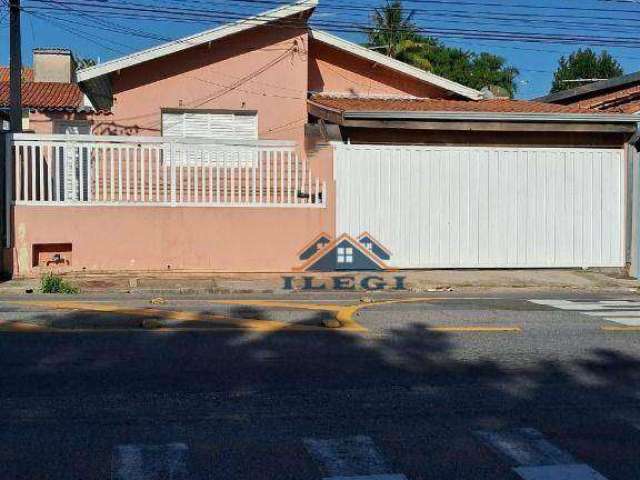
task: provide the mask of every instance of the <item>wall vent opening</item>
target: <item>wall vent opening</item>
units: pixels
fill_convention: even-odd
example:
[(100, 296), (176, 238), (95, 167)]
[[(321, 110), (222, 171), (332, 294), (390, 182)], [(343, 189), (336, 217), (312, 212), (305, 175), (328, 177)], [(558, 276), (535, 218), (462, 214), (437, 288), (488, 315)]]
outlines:
[(47, 243), (43, 244), (33, 244), (33, 259), (32, 266), (35, 267), (51, 269), (58, 269), (67, 268), (72, 265), (72, 243)]

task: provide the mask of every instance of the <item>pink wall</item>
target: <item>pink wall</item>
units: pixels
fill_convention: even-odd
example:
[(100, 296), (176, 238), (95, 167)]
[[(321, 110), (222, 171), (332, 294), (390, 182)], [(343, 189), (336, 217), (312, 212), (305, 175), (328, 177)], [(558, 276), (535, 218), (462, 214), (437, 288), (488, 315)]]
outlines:
[(259, 136), (264, 139), (290, 139), (302, 142), (306, 120), (307, 62), (307, 33), (299, 29), (281, 28), (258, 28), (205, 45), (197, 47), (123, 70), (112, 75), (114, 98), (113, 115), (96, 125), (96, 134), (160, 135), (162, 107), (185, 108), (259, 110)]
[(14, 248), (11, 253), (15, 275), (24, 276), (37, 273), (31, 270), (33, 245), (43, 243), (69, 243), (73, 245), (73, 270), (166, 270), (168, 265), (174, 270), (256, 271), (290, 271), (300, 265), (295, 254), (321, 231), (335, 236), (335, 188), (332, 181), (332, 148), (326, 145), (305, 145), (304, 125), (307, 121), (307, 90), (367, 93), (401, 93), (422, 96), (443, 96), (442, 90), (314, 42), (309, 50), (307, 33), (285, 28), (260, 28), (205, 46), (199, 47), (127, 69), (113, 75), (114, 106), (111, 114), (32, 114), (31, 128), (39, 133), (52, 133), (52, 119), (89, 119), (94, 134), (141, 135), (160, 135), (161, 107), (258, 110), (260, 139), (295, 140), (304, 151), (312, 173), (326, 181), (328, 189), (327, 209), (288, 208), (70, 207), (14, 206)]
[(49, 134), (54, 133), (54, 122), (59, 120), (70, 121), (89, 121), (90, 125), (95, 122), (94, 118), (102, 118), (102, 115), (68, 112), (49, 112), (31, 111), (29, 118), (29, 130), (41, 134)]
[(13, 206), (13, 247), (10, 251), (12, 271), (15, 276), (28, 276), (37, 274), (39, 269), (32, 269), (34, 244), (72, 244), (72, 270), (166, 270), (169, 265), (172, 270), (198, 270), (240, 272), (288, 272), (300, 265), (295, 254), (322, 231), (335, 236), (335, 189), (332, 170), (333, 147), (321, 143), (310, 146), (307, 153), (309, 169), (327, 183), (327, 208), (177, 207), (101, 206), (97, 207), (69, 206)]
[(186, 270), (278, 272), (290, 271), (301, 263), (296, 257), (296, 253), (319, 233), (323, 231), (333, 234), (333, 220), (329, 209), (307, 208), (213, 208), (127, 207), (64, 207), (18, 206), (14, 209), (15, 228), (14, 275), (25, 276), (35, 273), (31, 271), (33, 243), (72, 243), (72, 270), (166, 270), (169, 264), (172, 270)]
[(309, 90), (317, 92), (335, 92), (352, 93), (361, 95), (372, 94), (402, 94), (423, 97), (439, 98), (447, 96), (448, 92), (382, 66), (327, 45), (311, 38), (310, 45), (309, 78)]
[(296, 140), (302, 146), (304, 138), (304, 125), (307, 120), (306, 100), (308, 91), (316, 91), (364, 94), (401, 94), (435, 98), (447, 96), (446, 91), (309, 38), (307, 32), (299, 29), (261, 27), (214, 42), (116, 72), (112, 76), (114, 103), (111, 113), (92, 114), (55, 112), (31, 112), (30, 128), (37, 133), (52, 133), (54, 119), (88, 119), (94, 133), (108, 135), (137, 135), (152, 136), (161, 134), (161, 108), (184, 108), (257, 110), (259, 114), (259, 136), (264, 139)]

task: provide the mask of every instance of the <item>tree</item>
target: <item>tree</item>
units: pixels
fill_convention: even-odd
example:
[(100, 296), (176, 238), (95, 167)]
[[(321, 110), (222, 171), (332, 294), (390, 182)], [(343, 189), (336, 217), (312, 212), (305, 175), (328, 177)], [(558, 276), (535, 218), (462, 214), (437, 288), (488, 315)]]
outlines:
[(76, 60), (76, 70), (80, 70), (92, 66), (96, 65), (96, 60), (91, 58), (80, 58)]
[(568, 58), (563, 56), (559, 60), (559, 64), (555, 73), (550, 93), (556, 92), (576, 87), (585, 83), (573, 82), (567, 82), (567, 80), (594, 79), (607, 79), (617, 77), (624, 73), (622, 68), (616, 59), (614, 58), (605, 50), (598, 55), (591, 49), (580, 49), (570, 54)]
[(372, 14), (372, 25), (369, 29), (367, 46), (388, 56), (476, 89), (495, 86), (506, 91), (512, 97), (517, 89), (516, 77), (520, 74), (517, 69), (507, 65), (504, 58), (485, 52), (477, 53), (447, 46), (437, 39), (421, 35), (413, 20), (414, 11), (405, 11), (401, 0), (386, 0), (386, 5), (375, 9)]
[(417, 34), (417, 29), (412, 20), (415, 11), (405, 12), (401, 0), (387, 0), (383, 7), (374, 9), (371, 16), (373, 24), (368, 30), (368, 39), (367, 46), (395, 59), (426, 69), (431, 67), (428, 61), (421, 55), (423, 38)]
[(517, 84), (516, 80), (519, 74), (519, 70), (512, 66), (507, 66), (505, 58), (486, 52), (477, 53), (447, 46), (435, 39), (430, 38), (426, 43), (422, 54), (432, 66), (431, 72), (448, 79), (475, 89), (481, 89), (485, 87), (498, 87), (506, 92), (512, 98), (517, 91)]

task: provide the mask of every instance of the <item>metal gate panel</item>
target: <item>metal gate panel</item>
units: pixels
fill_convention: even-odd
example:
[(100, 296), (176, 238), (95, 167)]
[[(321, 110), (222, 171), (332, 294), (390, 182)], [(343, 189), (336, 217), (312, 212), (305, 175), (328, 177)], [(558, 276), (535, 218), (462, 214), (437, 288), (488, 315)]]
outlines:
[(355, 237), (366, 230), (389, 249), (392, 255), (387, 265), (398, 268), (480, 268), (599, 267), (624, 267), (624, 155), (622, 150), (600, 149), (422, 147), (414, 146), (337, 145), (335, 159), (337, 234), (348, 233)]

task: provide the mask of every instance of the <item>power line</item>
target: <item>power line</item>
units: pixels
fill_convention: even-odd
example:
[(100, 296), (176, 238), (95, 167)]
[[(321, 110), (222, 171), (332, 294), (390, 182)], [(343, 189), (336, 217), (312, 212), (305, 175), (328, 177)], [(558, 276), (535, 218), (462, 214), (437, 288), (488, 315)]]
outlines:
[[(508, 23), (523, 23), (526, 25), (534, 25), (546, 29), (566, 31), (567, 27), (572, 27), (584, 29), (586, 25), (582, 22), (577, 21), (575, 22), (554, 19), (550, 20), (546, 17), (522, 18), (518, 16), (499, 15), (478, 13), (471, 14), (463, 12), (450, 11), (430, 11), (430, 17), (457, 18), (459, 23), (483, 25), (493, 25), (497, 21)], [(636, 21), (627, 25), (620, 25), (621, 21), (629, 19), (615, 19), (617, 23), (615, 31), (619, 33), (623, 31), (633, 33), (637, 30)], [(590, 31), (594, 31), (611, 32), (611, 22), (606, 23), (592, 22), (588, 26)], [(84, 13), (78, 12), (65, 6), (71, 15), (85, 15)], [(334, 7), (339, 9), (349, 10), (356, 7)], [(93, 16), (98, 22), (104, 23), (101, 17)], [(157, 14), (147, 16), (146, 18), (160, 18)], [(150, 38), (159, 36), (157, 34), (149, 35)], [(370, 8), (362, 7), (357, 7), (370, 11)], [(250, 0), (235, 0), (239, 2), (244, 2)], [(211, 13), (216, 13), (216, 11), (207, 10)], [(55, 0), (50, 0), (56, 3), (60, 3)]]
[[(498, 40), (511, 40), (533, 43), (581, 44), (586, 43), (599, 46), (613, 46), (623, 48), (635, 48), (640, 47), (640, 41), (634, 40), (628, 37), (608, 36), (552, 34), (536, 33), (508, 30), (495, 30), (463, 28), (418, 28), (416, 32), (438, 37), (443, 37)], [(240, 13), (216, 10), (178, 9), (173, 9), (158, 11), (156, 7), (146, 4), (132, 4), (128, 2), (120, 2), (119, 4), (99, 5), (70, 1), (67, 5), (77, 5), (91, 8), (90, 11), (108, 15), (125, 11), (146, 14), (148, 18), (202, 20), (203, 16), (216, 20), (247, 20)], [(313, 23), (328, 27), (333, 31), (357, 33), (367, 32), (368, 25), (358, 25), (351, 22), (342, 22), (338, 21), (326, 22), (318, 21)], [(306, 28), (305, 24), (298, 22), (281, 20), (281, 26), (291, 28)], [(263, 15), (257, 17), (253, 22), (260, 23), (270, 19), (268, 15)], [(32, 0), (33, 2), (46, 4), (55, 3), (50, 0)]]
[[(118, 18), (184, 21), (191, 23), (204, 23), (208, 20), (224, 21), (245, 19), (245, 16), (235, 12), (208, 9), (186, 8), (150, 9), (148, 4), (126, 2), (112, 2), (106, 10), (102, 4), (84, 3), (79, 1), (63, 3), (57, 0), (33, 0), (37, 3), (55, 5), (55, 8), (38, 6), (30, 7), (35, 10), (59, 10), (64, 7), (69, 14), (65, 19), (49, 13), (40, 12), (39, 15), (45, 15), (48, 19), (57, 21), (60, 29), (60, 22), (75, 24), (74, 31), (63, 29), (72, 34), (91, 41), (91, 36), (99, 38), (105, 42), (114, 42), (113, 38), (99, 37), (85, 30), (75, 31), (79, 27), (130, 35), (153, 40), (176, 41), (172, 38), (139, 29), (132, 29), (101, 18), (105, 15)], [(511, 42), (573, 44), (587, 42), (599, 42), (603, 38), (596, 36), (566, 36), (541, 35), (533, 36), (529, 32), (491, 31), (472, 29), (439, 29), (419, 28), (419, 32), (438, 38), (445, 38), (455, 42), (470, 38), (492, 44), (493, 48), (504, 48), (546, 52), (554, 51), (549, 49), (534, 49), (511, 45), (507, 47), (492, 43), (507, 40)], [(318, 21), (313, 23), (335, 32), (364, 33), (368, 26), (342, 22), (330, 22)], [(640, 43), (632, 40), (633, 47), (627, 44), (628, 38), (612, 37), (606, 45), (627, 48), (635, 48)], [(285, 3), (269, 0), (235, 0), (240, 3), (278, 5)], [(370, 11), (371, 7), (357, 6), (349, 7), (329, 4), (330, 8), (336, 10), (358, 9)], [(307, 29), (306, 24), (284, 21), (281, 27)], [(71, 20), (68, 16), (93, 18), (101, 25)], [(507, 16), (497, 17), (484, 15), (485, 19), (499, 19), (506, 22), (518, 20)], [(204, 3), (194, 0), (178, 2), (182, 5), (191, 6)], [(92, 42), (110, 51), (122, 51), (97, 42), (94, 37)], [(258, 14), (256, 24), (270, 19), (269, 15)], [(76, 11), (67, 4), (83, 5), (87, 9)], [(549, 71), (521, 68), (522, 71), (532, 71), (542, 73), (551, 73)], [(561, 9), (576, 11), (593, 10), (567, 7)], [(432, 0), (422, 2), (410, 3), (451, 3)], [(473, 4), (477, 2), (455, 2), (459, 4)], [(531, 15), (536, 21), (544, 17)], [(518, 5), (522, 8), (528, 8), (533, 6)], [(118, 44), (129, 49), (130, 45)], [(463, 14), (455, 18), (467, 18)], [(467, 16), (477, 17), (475, 13)], [(624, 58), (639, 58), (628, 56)]]
[[(35, 17), (49, 22), (58, 28), (80, 38), (82, 38), (92, 43), (112, 52), (120, 54), (126, 54), (126, 51), (110, 47), (101, 43), (97, 41), (90, 35), (86, 35), (82, 33), (82, 30), (77, 29), (71, 29), (66, 27), (59, 21), (53, 17), (49, 15), (42, 13), (37, 13), (26, 11), (23, 9), (21, 9), (27, 13), (29, 13)], [(111, 39), (110, 39), (108, 40), (112, 43), (118, 43)], [(122, 44), (123, 47), (128, 48), (128, 46)]]

